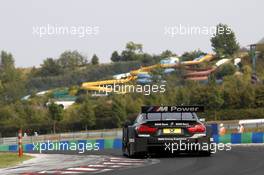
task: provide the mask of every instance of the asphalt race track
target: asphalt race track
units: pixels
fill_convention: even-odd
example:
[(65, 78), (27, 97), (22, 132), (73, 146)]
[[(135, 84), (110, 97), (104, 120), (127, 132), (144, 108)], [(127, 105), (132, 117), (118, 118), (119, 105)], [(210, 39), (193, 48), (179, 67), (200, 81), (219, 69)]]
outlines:
[[(115, 175), (163, 175), (170, 175), (174, 174), (181, 175), (230, 175), (264, 175), (264, 145), (259, 146), (233, 146), (231, 151), (222, 151), (217, 153), (210, 157), (201, 157), (193, 155), (164, 156), (160, 157), (152, 157), (144, 159), (129, 159), (122, 156), (120, 150), (111, 150), (99, 152), (93, 157), (92, 155), (64, 155), (67, 156), (72, 156), (72, 158), (80, 156), (83, 158), (88, 157), (84, 162), (80, 161), (80, 164), (70, 164), (67, 168), (63, 168), (49, 169), (47, 166), (47, 171), (36, 171), (25, 173), (19, 173), (25, 175), (54, 174), (92, 174)], [(50, 156), (54, 156), (59, 154), (49, 155)], [(95, 155), (94, 151), (93, 153), (88, 153)], [(66, 153), (69, 154), (75, 154), (73, 153)]]
[(165, 157), (158, 158), (161, 162), (150, 166), (148, 166), (132, 169), (128, 169), (120, 171), (114, 172), (109, 172), (104, 174), (127, 175), (134, 175), (138, 174), (151, 175), (173, 175), (171, 174), (184, 175), (264, 175), (264, 146), (236, 147), (232, 147), (232, 151), (226, 152), (219, 152), (211, 157), (195, 157), (191, 156)]

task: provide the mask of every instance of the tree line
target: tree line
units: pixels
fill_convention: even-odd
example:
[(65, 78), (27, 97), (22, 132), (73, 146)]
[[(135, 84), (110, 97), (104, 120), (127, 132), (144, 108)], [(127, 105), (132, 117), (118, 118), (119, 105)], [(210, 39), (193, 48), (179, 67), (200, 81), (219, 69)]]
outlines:
[[(150, 54), (143, 52), (143, 45), (132, 42), (129, 42), (120, 54), (116, 51), (113, 52), (110, 58), (112, 62), (108, 64), (100, 64), (100, 59), (95, 55), (89, 60), (83, 55), (77, 51), (65, 51), (57, 58), (48, 58), (43, 61), (40, 68), (32, 68), (28, 69), (16, 68), (14, 64), (15, 60), (10, 52), (1, 51), (0, 80), (0, 133), (4, 136), (14, 136), (18, 129), (22, 128), (31, 132), (36, 131), (41, 134), (56, 132), (77, 131), (89, 129), (100, 129), (121, 127), (125, 121), (135, 119), (142, 105), (202, 105), (206, 107), (205, 113), (198, 114), (208, 120), (220, 120), (250, 118), (263, 118), (264, 114), (264, 88), (263, 84), (251, 84), (251, 77), (252, 71), (250, 57), (245, 55), (242, 59), (242, 63), (238, 68), (232, 64), (227, 64), (223, 66), (210, 76), (208, 82), (196, 82), (184, 80), (183, 75), (186, 70), (180, 69), (169, 75), (164, 75), (158, 70), (152, 73), (162, 76), (165, 81), (166, 89), (165, 93), (156, 94), (151, 94), (148, 96), (138, 93), (122, 94), (111, 94), (105, 97), (95, 97), (88, 93), (77, 88), (77, 98), (76, 103), (66, 110), (63, 110), (51, 100), (51, 94), (39, 97), (35, 95), (38, 91), (56, 88), (75, 87), (86, 81), (94, 81), (111, 78), (115, 74), (124, 73), (142, 66), (156, 64), (162, 59), (178, 55), (169, 50), (156, 55)], [(216, 60), (224, 57), (231, 58), (235, 58), (237, 53), (241, 51), (235, 37), (233, 31), (231, 35), (220, 34), (216, 33), (211, 40), (212, 46), (217, 56)], [(186, 52), (179, 57), (181, 61), (191, 60), (204, 54), (201, 50), (195, 50), (190, 52)], [(263, 67), (264, 63), (263, 58), (258, 60), (257, 69), (258, 73), (263, 77)], [(22, 97), (29, 94), (33, 96), (28, 100), (21, 100)], [(224, 80), (221, 84), (216, 83), (218, 79)], [(222, 26), (227, 27), (226, 25), (218, 24)]]

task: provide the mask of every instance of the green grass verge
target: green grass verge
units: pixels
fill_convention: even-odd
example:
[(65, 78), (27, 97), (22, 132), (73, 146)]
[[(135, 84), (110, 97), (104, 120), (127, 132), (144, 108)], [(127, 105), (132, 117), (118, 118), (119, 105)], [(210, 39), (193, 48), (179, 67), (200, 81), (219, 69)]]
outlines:
[(0, 153), (0, 168), (3, 168), (16, 165), (23, 162), (23, 161), (28, 160), (34, 157), (28, 155), (24, 155), (20, 158), (17, 153)]

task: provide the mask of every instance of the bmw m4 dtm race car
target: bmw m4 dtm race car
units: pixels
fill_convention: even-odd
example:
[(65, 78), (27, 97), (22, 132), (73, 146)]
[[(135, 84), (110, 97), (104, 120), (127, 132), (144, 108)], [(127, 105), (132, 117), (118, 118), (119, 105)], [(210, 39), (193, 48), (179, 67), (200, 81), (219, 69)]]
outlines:
[[(206, 156), (211, 156), (210, 145), (212, 140), (211, 137), (211, 127), (204, 124), (197, 116), (197, 112), (201, 112), (205, 109), (200, 106), (143, 106), (141, 112), (133, 123), (126, 123), (123, 129), (122, 144), (122, 148), (123, 154), (129, 157), (140, 156), (144, 156), (150, 154), (156, 154), (163, 151), (170, 151), (173, 155), (173, 153), (190, 152), (194, 152)], [(207, 145), (207, 149), (200, 149), (204, 147), (200, 145)]]

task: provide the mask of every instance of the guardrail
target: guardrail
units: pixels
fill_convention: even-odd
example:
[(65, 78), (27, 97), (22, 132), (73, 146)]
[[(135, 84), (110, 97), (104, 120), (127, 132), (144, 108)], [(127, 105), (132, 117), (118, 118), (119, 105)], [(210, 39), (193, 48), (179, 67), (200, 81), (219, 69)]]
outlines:
[[(66, 144), (70, 145), (70, 144), (74, 143), (77, 145), (79, 144), (86, 145), (88, 143), (97, 143), (99, 148), (98, 151), (106, 149), (121, 149), (122, 147), (122, 139), (120, 138), (113, 138), (111, 139), (106, 138), (102, 139), (98, 139), (82, 140), (76, 140), (60, 141), (60, 150), (63, 150), (64, 145)], [(18, 146), (17, 144), (13, 144), (11, 145), (0, 145), (0, 153), (1, 151), (8, 152), (17, 152), (18, 150)], [(26, 152), (31, 152), (36, 151), (34, 152), (39, 152), (39, 149), (35, 149), (35, 147), (32, 142), (28, 144), (23, 144), (23, 151)], [(50, 147), (47, 145), (50, 143), (54, 144), (57, 142), (43, 142), (40, 144), (45, 144), (41, 146), (43, 146), (46, 148)], [(81, 146), (83, 147), (80, 149), (84, 149), (85, 146)], [(36, 144), (35, 142), (34, 144)]]
[[(262, 143), (264, 143), (264, 135), (263, 131), (258, 133), (239, 133), (227, 134), (223, 136), (215, 135), (213, 135), (214, 141), (216, 143), (222, 143), (241, 144)], [(62, 148), (64, 144), (68, 144), (69, 145), (73, 143), (80, 144), (80, 143), (85, 145), (87, 143), (98, 143), (99, 150), (110, 149), (121, 149), (122, 147), (122, 139), (120, 138), (102, 138), (100, 139), (77, 140), (72, 140), (60, 141), (59, 144)], [(13, 144), (9, 145), (0, 145), (0, 151), (13, 152), (17, 152), (18, 150), (18, 145), (16, 144)], [(31, 143), (27, 143), (29, 144), (23, 144), (23, 148), (24, 152), (26, 152), (39, 151), (34, 149), (36, 147)], [(45, 145), (46, 146), (43, 147), (48, 148), (48, 142), (43, 142), (41, 143)], [(57, 143), (53, 141), (52, 143)]]
[(226, 134), (222, 136), (218, 135), (213, 135), (214, 141), (216, 143), (225, 143), (238, 144), (242, 144), (259, 143), (264, 143), (264, 133), (262, 132), (249, 132), (247, 133), (238, 133)]
[[(22, 143), (25, 144), (29, 144), (39, 142), (54, 141), (58, 141), (77, 140), (87, 140), (91, 139), (108, 138), (121, 138), (122, 136), (122, 130), (120, 129), (108, 129), (106, 130), (96, 130), (84, 132), (68, 133), (52, 134), (48, 135), (30, 136), (24, 136), (22, 139)], [(17, 144), (18, 142), (18, 138), (16, 137), (10, 137), (6, 138), (0, 138), (0, 145), (10, 145)]]
[[(70, 143), (71, 142), (80, 143), (93, 142), (100, 143), (100, 150), (105, 149), (120, 149), (122, 144), (122, 139), (121, 141), (122, 133), (122, 129), (109, 129), (105, 130), (96, 130), (84, 132), (67, 133), (55, 134), (23, 137), (22, 141), (23, 145), (24, 152), (31, 152), (33, 149), (33, 143), (41, 143), (54, 142), (52, 143), (58, 142), (63, 143), (61, 142), (66, 142)], [(217, 123), (214, 128), (213, 124), (212, 127), (215, 131), (213, 137), (215, 143), (222, 143), (241, 144), (260, 143), (264, 143), (264, 132), (256, 132), (234, 133), (229, 133), (222, 136), (218, 135)], [(0, 151), (17, 151), (18, 137), (10, 137), (8, 138), (0, 138)]]
[[(27, 144), (36, 142), (55, 141), (79, 140), (97, 139), (102, 138), (121, 138), (122, 136), (122, 130), (120, 129), (107, 129), (103, 130), (94, 130), (83, 132), (75, 132), (67, 133), (53, 134), (34, 136), (24, 136), (22, 139), (23, 144)], [(239, 121), (225, 121), (221, 122), (219, 121), (217, 122), (209, 122), (209, 124), (216, 123), (214, 124), (224, 123), (225, 128), (227, 129), (228, 133), (232, 133), (237, 132), (238, 122)], [(255, 133), (260, 132), (264, 132), (264, 123), (258, 124), (256, 124), (252, 123), (254, 124), (249, 124), (245, 125), (245, 132), (250, 132)], [(0, 138), (0, 145), (8, 145), (17, 144), (18, 142), (18, 138), (16, 137), (10, 137), (6, 138)], [(216, 130), (215, 134), (217, 135), (218, 132), (216, 127), (215, 131)]]

